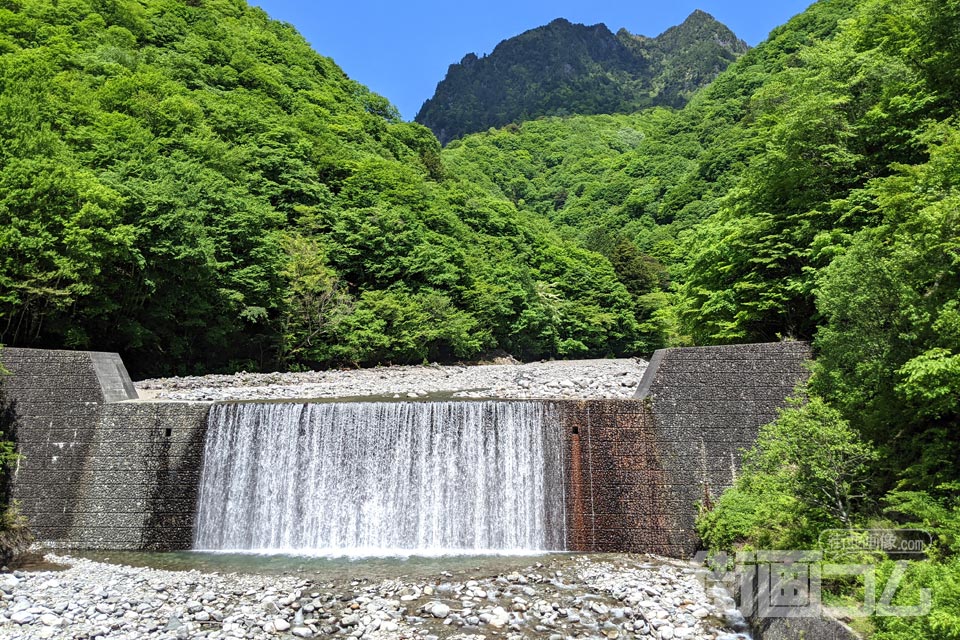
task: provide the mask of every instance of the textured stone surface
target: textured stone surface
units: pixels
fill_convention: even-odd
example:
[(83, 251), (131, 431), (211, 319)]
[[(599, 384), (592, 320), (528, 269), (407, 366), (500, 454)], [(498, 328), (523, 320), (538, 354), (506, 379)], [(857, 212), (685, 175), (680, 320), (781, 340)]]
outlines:
[(778, 408), (808, 374), (809, 345), (798, 342), (775, 343), (659, 350), (652, 357), (633, 401), (591, 401), (565, 405), (564, 419), (570, 440), (567, 448), (568, 492), (568, 545), (571, 550), (649, 552), (670, 556), (689, 556), (699, 544), (694, 529), (697, 503), (714, 499), (732, 483), (741, 464), (743, 451), (754, 443), (759, 427), (775, 418)]
[(14, 418), (15, 436), (22, 458), (17, 464), (13, 478), (13, 498), (20, 501), (22, 512), (30, 518), (37, 538), (54, 546), (84, 548), (139, 549), (184, 549), (190, 546), (208, 405), (200, 403), (136, 403), (136, 392), (117, 354), (6, 348), (0, 353), (5, 367), (13, 374), (3, 380), (3, 402)]
[(588, 556), (568, 554), (534, 560), (526, 557), (478, 559), (476, 570), (449, 572), (416, 563), (392, 569), (369, 563), (308, 563), (309, 569), (283, 572), (276, 568), (259, 573), (171, 571), (103, 563), (49, 553), (47, 560), (68, 566), (64, 571), (7, 573), (0, 584), (0, 639), (34, 639), (50, 637), (61, 639), (165, 640), (192, 639), (340, 638), (361, 637), (367, 640), (427, 639), (478, 640), (485, 638), (663, 638), (656, 628), (676, 630), (672, 637), (702, 640), (739, 640), (733, 633), (744, 628), (727, 594), (704, 586), (691, 564), (646, 556)]
[[(807, 374), (808, 346), (802, 342), (664, 350), (656, 352), (633, 400), (546, 400), (556, 406), (568, 437), (565, 445), (567, 544), (571, 550), (651, 552), (669, 556), (687, 556), (697, 548), (693, 527), (697, 502), (715, 497), (734, 480), (745, 450), (753, 444), (759, 427), (775, 417), (777, 408)], [(116, 355), (5, 348), (2, 362), (15, 374), (4, 382), (5, 402), (15, 415), (21, 460), (14, 476), (14, 496), (31, 519), (40, 539), (62, 547), (134, 549), (185, 549), (191, 545), (209, 403), (130, 401), (129, 377)]]
[[(661, 350), (652, 361), (638, 390), (638, 398), (650, 407), (661, 460), (671, 460), (662, 466), (668, 484), (679, 488), (671, 496), (680, 497), (690, 504), (716, 498), (734, 480), (745, 450), (755, 442), (759, 427), (776, 418), (777, 410), (809, 374), (807, 364), (811, 357), (809, 345), (801, 342), (772, 343)], [(673, 513), (669, 521), (669, 529), (686, 533), (683, 545), (684, 554), (694, 551), (697, 543), (693, 530), (696, 509), (688, 507)], [(679, 458), (686, 458), (686, 464), (672, 463)]]
[(804, 618), (766, 618), (759, 620), (751, 620), (751, 628), (755, 640), (861, 640), (859, 636), (849, 627), (841, 622), (829, 616)]
[(216, 374), (202, 376), (144, 380), (136, 384), (143, 399), (216, 401), (309, 400), (320, 398), (381, 399), (393, 398), (448, 399), (453, 398), (502, 399), (598, 399), (631, 398), (648, 364), (640, 358), (546, 361), (521, 364), (511, 359), (497, 364), (469, 365), (419, 365), (376, 367), (361, 369), (292, 372)]

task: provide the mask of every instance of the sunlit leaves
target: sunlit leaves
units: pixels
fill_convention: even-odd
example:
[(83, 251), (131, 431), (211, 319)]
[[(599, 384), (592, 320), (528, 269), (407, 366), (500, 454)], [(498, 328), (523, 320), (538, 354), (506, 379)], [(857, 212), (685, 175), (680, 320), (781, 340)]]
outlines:
[[(563, 241), (524, 218), (507, 199), (489, 195), (442, 167), (438, 141), (423, 126), (401, 122), (390, 102), (348, 79), (331, 61), (315, 53), (293, 29), (238, 1), (184, 3), (171, 0), (63, 0), (56, 4), (26, 0), (0, 11), (0, 141), (0, 241), (0, 340), (23, 344), (120, 350), (135, 373), (410, 361), (474, 357), (489, 348), (521, 349), (534, 356), (622, 353), (636, 345), (629, 296), (591, 255), (570, 256)], [(543, 340), (519, 327), (516, 319), (539, 304), (531, 286), (543, 266), (560, 282), (577, 271), (576, 283), (562, 287), (563, 325)]]

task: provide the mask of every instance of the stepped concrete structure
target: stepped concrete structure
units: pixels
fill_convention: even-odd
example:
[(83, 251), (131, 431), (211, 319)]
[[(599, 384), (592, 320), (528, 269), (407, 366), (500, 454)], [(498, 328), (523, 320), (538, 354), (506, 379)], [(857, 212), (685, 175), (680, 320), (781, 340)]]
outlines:
[(99, 549), (188, 549), (192, 542), (194, 512), (209, 405), (190, 403), (141, 402), (118, 354), (9, 348), (0, 351), (3, 366), (13, 374), (0, 380), (0, 402), (22, 457), (14, 467), (12, 495), (30, 521), (37, 539), (54, 547)]
[(666, 349), (655, 352), (632, 401), (592, 401), (567, 404), (566, 426), (569, 434), (568, 547), (572, 550), (649, 552), (678, 557), (691, 556), (699, 544), (693, 527), (699, 505), (714, 499), (733, 482), (742, 463), (743, 452), (755, 442), (760, 426), (772, 421), (796, 387), (808, 377), (809, 346), (801, 341), (760, 344)]
[[(807, 378), (808, 344), (797, 342), (661, 350), (654, 355), (634, 400), (540, 401), (552, 404), (563, 430), (566, 549), (576, 551), (649, 552), (678, 557), (690, 556), (699, 545), (693, 527), (698, 503), (716, 498), (736, 478), (744, 450), (754, 442), (760, 426), (772, 420), (796, 385)], [(39, 541), (61, 548), (173, 550), (192, 547), (210, 403), (141, 401), (117, 354), (5, 348), (0, 357), (11, 374), (2, 380), (0, 407), (6, 434), (12, 432), (22, 456), (13, 474), (13, 495), (31, 521)]]

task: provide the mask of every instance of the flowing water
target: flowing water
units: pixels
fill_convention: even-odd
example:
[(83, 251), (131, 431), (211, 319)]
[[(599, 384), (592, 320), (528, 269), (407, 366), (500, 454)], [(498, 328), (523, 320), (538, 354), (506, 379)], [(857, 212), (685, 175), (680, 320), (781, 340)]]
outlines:
[(248, 403), (215, 405), (211, 410), (205, 447), (194, 548), (205, 550), (247, 550), (322, 555), (369, 555), (513, 553), (563, 549), (566, 543), (563, 446), (560, 421), (549, 403), (505, 401), (454, 402)]
[[(189, 551), (169, 552), (72, 550), (65, 553), (72, 556), (121, 565), (173, 571), (192, 571), (245, 574), (250, 575), (296, 575), (318, 583), (332, 583), (338, 586), (348, 585), (355, 580), (376, 583), (385, 580), (423, 581), (432, 583), (438, 581), (464, 581), (516, 572), (527, 573), (539, 570), (537, 566), (559, 566), (565, 568), (579, 556), (567, 553), (554, 553), (523, 555), (472, 555), (461, 553), (456, 555), (438, 556), (340, 557), (250, 553)], [(46, 564), (36, 570), (50, 570), (51, 566)]]

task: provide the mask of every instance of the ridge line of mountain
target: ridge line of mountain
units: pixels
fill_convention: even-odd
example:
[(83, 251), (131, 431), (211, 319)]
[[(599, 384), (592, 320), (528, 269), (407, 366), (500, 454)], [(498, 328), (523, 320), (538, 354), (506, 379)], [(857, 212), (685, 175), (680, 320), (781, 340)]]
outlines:
[(430, 128), (444, 145), (467, 134), (546, 116), (629, 113), (653, 106), (683, 107), (692, 96), (750, 48), (712, 15), (697, 9), (681, 23), (654, 37), (632, 34), (623, 27), (614, 33), (604, 24), (585, 25), (560, 18), (500, 42), (490, 53), (481, 57), (471, 52), (449, 67), (445, 78), (439, 83), (433, 96), (424, 103), (414, 120)]

